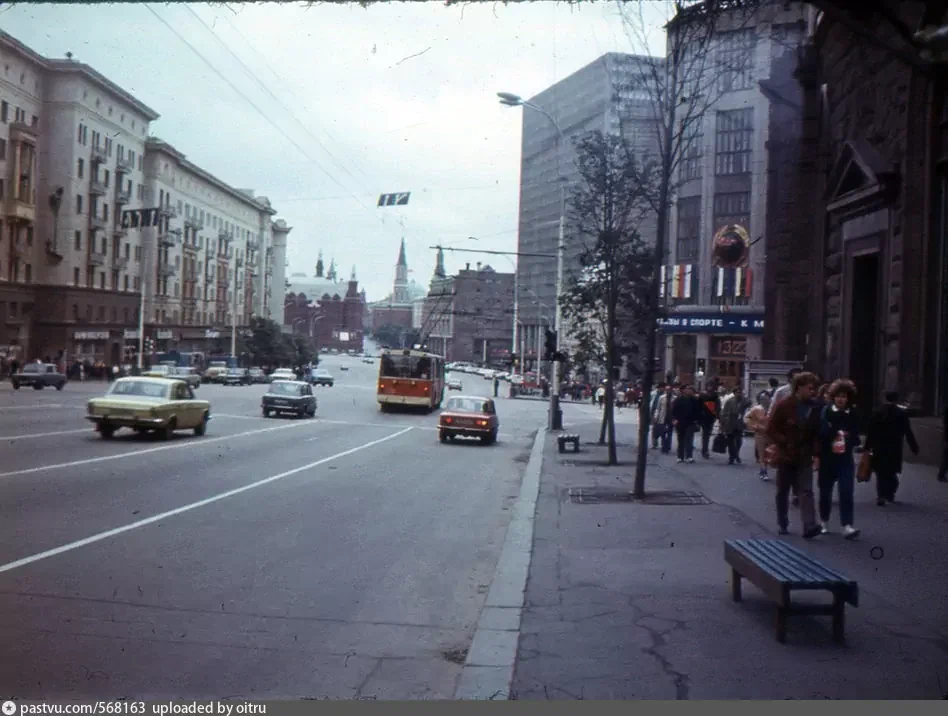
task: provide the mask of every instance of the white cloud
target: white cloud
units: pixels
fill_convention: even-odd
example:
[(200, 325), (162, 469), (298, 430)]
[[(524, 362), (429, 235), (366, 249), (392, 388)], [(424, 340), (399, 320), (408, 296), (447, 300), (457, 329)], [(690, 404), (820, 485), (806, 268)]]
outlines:
[[(290, 225), (290, 271), (312, 271), (320, 247), (345, 276), (354, 263), (371, 300), (389, 292), (400, 239), (404, 231), (413, 278), (426, 284), (434, 267), (433, 243), (496, 250), (516, 250), (521, 112), (497, 105), (495, 91), (508, 90), (530, 97), (608, 51), (637, 51), (625, 36), (613, 3), (484, 3), (445, 7), (443, 3), (389, 3), (370, 6), (325, 4), (311, 6), (270, 3), (231, 6), (192, 4), (13, 5), (2, 13), (3, 29), (44, 55), (61, 57), (70, 51), (162, 114), (152, 130), (223, 181), (267, 195)], [(503, 257), (447, 252), (448, 271), (481, 261), (509, 271), (513, 264)], [(408, 207), (375, 208), (379, 192), (413, 191)]]

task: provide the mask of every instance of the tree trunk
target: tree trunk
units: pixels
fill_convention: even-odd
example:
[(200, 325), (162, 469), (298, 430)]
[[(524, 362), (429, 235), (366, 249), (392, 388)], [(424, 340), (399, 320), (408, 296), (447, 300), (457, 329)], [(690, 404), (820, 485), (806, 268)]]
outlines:
[[(601, 421), (599, 438), (598, 442), (601, 446), (606, 443), (608, 424), (605, 397), (604, 398), (602, 416)], [(606, 395), (608, 395), (608, 383), (606, 389)]]
[(670, 197), (673, 165), (673, 135), (676, 119), (675, 105), (671, 104), (668, 128), (663, 139), (662, 172), (659, 191), (653, 285), (651, 296), (656, 303), (648, 322), (645, 355), (646, 365), (642, 382), (642, 400), (639, 407), (639, 424), (636, 466), (633, 493), (636, 498), (645, 497), (645, 483), (649, 444), (650, 412), (648, 408), (653, 384), (654, 372), (653, 362), (655, 354), (658, 334), (657, 319), (661, 314), (659, 303), (659, 283), (661, 279), (661, 268), (664, 264), (669, 202)]
[(615, 301), (611, 295), (607, 311), (606, 349), (607, 353), (606, 361), (607, 375), (605, 413), (604, 418), (608, 433), (608, 465), (614, 465), (618, 463), (615, 436), (615, 392), (614, 383), (615, 361), (615, 328), (616, 318)]

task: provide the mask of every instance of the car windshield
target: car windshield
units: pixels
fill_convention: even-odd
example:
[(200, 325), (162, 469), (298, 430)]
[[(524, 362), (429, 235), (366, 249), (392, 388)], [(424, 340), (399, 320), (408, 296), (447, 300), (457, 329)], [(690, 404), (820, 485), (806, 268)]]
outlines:
[(452, 398), (448, 400), (445, 409), (451, 411), (484, 413), (488, 412), (488, 402), (473, 398)]
[(381, 377), (396, 378), (430, 379), (432, 370), (431, 366), (432, 362), (428, 356), (416, 356), (393, 354), (387, 354), (382, 356), (380, 368)]
[(302, 386), (286, 382), (275, 382), (270, 385), (269, 392), (273, 394), (292, 396), (296, 396), (301, 394)]
[(44, 371), (44, 366), (36, 363), (25, 365), (22, 371), (24, 373), (40, 373)]
[(154, 383), (146, 381), (136, 381), (116, 381), (107, 393), (111, 395), (144, 397), (151, 398), (167, 398), (168, 394), (169, 386), (161, 383)]

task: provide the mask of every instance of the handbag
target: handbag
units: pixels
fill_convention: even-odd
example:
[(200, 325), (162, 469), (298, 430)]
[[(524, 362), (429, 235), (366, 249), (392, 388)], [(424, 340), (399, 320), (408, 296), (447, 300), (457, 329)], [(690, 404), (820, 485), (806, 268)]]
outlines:
[(867, 482), (870, 480), (872, 471), (871, 460), (871, 453), (868, 451), (863, 451), (860, 456), (856, 472), (856, 476), (857, 482)]
[(723, 454), (727, 452), (727, 439), (725, 435), (719, 433), (713, 438), (712, 450), (716, 453)]

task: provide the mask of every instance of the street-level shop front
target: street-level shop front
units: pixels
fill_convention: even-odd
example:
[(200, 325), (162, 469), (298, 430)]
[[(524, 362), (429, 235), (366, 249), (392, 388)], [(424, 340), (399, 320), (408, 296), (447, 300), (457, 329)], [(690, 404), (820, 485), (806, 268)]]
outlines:
[(715, 378), (728, 388), (738, 385), (744, 376), (747, 360), (760, 360), (764, 327), (764, 313), (762, 309), (743, 309), (732, 307), (726, 311), (716, 305), (705, 310), (673, 311), (665, 318), (659, 320), (660, 329), (664, 338), (666, 379), (694, 384), (699, 390)]

